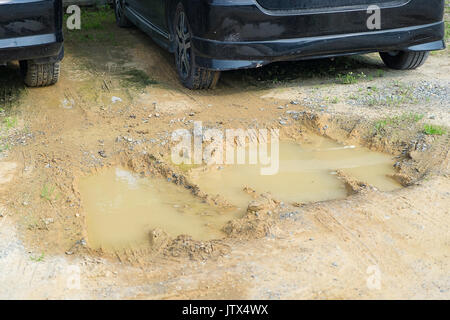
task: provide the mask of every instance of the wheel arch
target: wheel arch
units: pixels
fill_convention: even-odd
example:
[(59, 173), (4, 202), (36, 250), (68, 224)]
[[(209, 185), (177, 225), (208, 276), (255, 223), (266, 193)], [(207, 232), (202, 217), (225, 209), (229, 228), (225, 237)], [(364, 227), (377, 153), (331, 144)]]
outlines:
[(169, 49), (172, 53), (174, 50), (174, 37), (173, 22), (177, 5), (182, 2), (191, 28), (192, 33), (197, 36), (201, 34), (206, 22), (208, 10), (207, 11), (208, 5), (207, 6), (208, 0), (171, 0), (167, 1), (166, 8), (166, 16), (169, 34), (170, 47)]

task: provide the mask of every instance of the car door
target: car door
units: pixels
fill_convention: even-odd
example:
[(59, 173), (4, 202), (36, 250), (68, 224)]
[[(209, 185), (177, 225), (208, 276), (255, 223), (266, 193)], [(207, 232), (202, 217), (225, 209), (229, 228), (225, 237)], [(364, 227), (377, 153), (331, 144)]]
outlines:
[[(140, 0), (123, 0), (124, 5), (135, 15), (136, 15), (145, 20), (149, 20), (149, 17), (146, 16), (142, 1)], [(114, 0), (116, 1), (118, 0)]]
[(167, 33), (168, 29), (166, 18), (166, 0), (134, 0), (139, 2), (139, 7), (142, 8), (145, 18), (156, 28)]

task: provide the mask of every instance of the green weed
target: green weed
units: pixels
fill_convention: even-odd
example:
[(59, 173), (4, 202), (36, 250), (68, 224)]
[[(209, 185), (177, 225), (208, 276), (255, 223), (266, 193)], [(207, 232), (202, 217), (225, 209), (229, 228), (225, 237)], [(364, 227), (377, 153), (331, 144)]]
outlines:
[(443, 128), (442, 127), (429, 124), (425, 124), (424, 127), (423, 132), (428, 135), (442, 135), (446, 134), (446, 130)]

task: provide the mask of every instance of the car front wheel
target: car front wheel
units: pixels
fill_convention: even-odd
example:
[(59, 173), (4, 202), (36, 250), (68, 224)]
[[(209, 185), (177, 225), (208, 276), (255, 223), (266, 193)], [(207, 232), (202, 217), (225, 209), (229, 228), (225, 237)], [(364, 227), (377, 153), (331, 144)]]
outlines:
[(56, 62), (48, 63), (38, 64), (32, 61), (20, 61), (21, 72), (23, 76), (25, 84), (30, 87), (40, 87), (49, 86), (55, 84), (59, 80), (60, 70), (60, 62)]
[(184, 86), (190, 89), (196, 90), (197, 89), (210, 89), (214, 88), (218, 81), (220, 76), (220, 71), (213, 71), (198, 67), (195, 63), (195, 57), (192, 48), (192, 36), (188, 20), (182, 4), (180, 3), (177, 7), (175, 14), (173, 31), (174, 29), (175, 43), (175, 61), (178, 74), (181, 81)]
[(423, 65), (429, 56), (429, 52), (424, 51), (424, 52), (397, 51), (396, 51), (392, 52), (381, 52), (380, 55), (387, 67), (398, 70), (412, 70), (418, 68)]

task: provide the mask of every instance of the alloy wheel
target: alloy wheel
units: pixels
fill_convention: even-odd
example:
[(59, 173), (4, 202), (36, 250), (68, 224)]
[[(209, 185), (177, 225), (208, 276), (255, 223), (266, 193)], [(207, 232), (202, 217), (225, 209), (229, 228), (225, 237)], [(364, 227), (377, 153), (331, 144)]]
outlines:
[(187, 78), (189, 76), (191, 68), (191, 38), (188, 24), (185, 12), (181, 11), (178, 17), (176, 25), (176, 39), (177, 49), (176, 60), (177, 66), (183, 78)]

